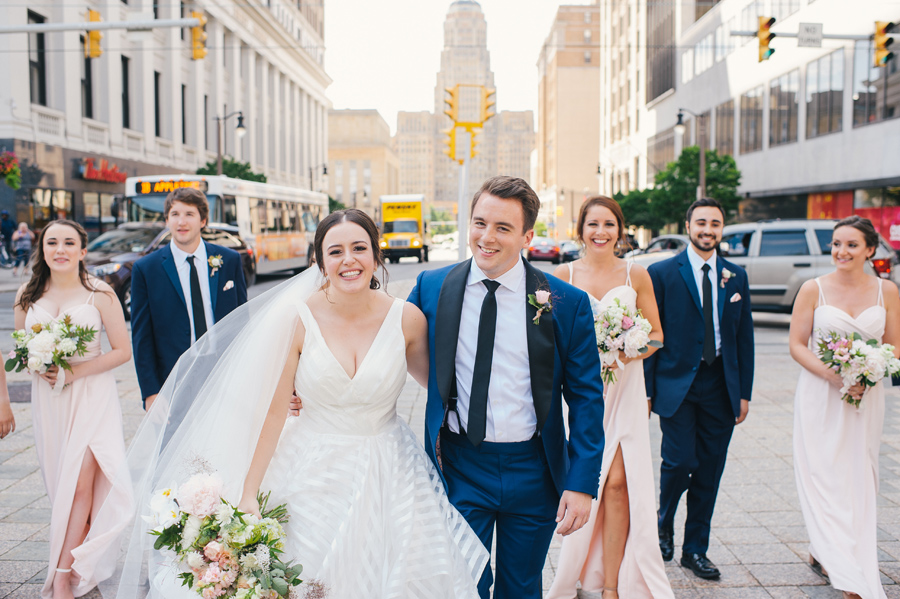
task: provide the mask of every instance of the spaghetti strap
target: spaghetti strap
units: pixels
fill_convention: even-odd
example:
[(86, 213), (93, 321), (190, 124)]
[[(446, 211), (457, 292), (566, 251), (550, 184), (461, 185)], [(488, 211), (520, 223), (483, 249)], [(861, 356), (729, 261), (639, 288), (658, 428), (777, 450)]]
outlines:
[(877, 305), (884, 307), (883, 298), (883, 279), (879, 278), (877, 283), (879, 283), (878, 288)]
[(824, 292), (820, 283), (819, 278), (814, 278), (816, 283), (819, 291), (819, 296), (818, 301), (820, 306), (828, 305), (825, 298)]
[(626, 261), (626, 278), (625, 285), (631, 287), (632, 287), (631, 279), (630, 274), (631, 269), (634, 263), (631, 261)]
[(94, 301), (95, 291), (92, 291), (89, 296), (88, 300), (86, 302), (93, 306), (94, 305)]
[(568, 264), (569, 276), (569, 284), (574, 285), (574, 269), (573, 262), (569, 262)]

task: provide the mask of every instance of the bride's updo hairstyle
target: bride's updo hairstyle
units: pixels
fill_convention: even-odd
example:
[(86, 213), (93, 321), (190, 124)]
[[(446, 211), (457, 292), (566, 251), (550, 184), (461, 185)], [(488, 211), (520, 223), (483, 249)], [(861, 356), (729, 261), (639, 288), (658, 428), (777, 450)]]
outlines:
[[(320, 271), (324, 276), (324, 254), (323, 249), (324, 237), (330, 229), (339, 224), (346, 222), (354, 223), (364, 229), (369, 238), (370, 246), (373, 252), (376, 272), (380, 267), (387, 274), (383, 257), (379, 244), (379, 234), (377, 226), (370, 216), (361, 210), (353, 208), (349, 208), (332, 212), (320, 222), (316, 230), (314, 241), (314, 251), (316, 263)], [(373, 274), (370, 284), (370, 289), (378, 289), (383, 285)]]
[[(878, 247), (880, 239), (877, 231), (870, 220), (857, 215), (853, 215), (837, 222), (834, 227), (835, 231), (842, 227), (851, 227), (860, 231), (863, 235), (865, 243), (867, 248), (874, 249)], [(868, 259), (874, 257), (875, 251)]]

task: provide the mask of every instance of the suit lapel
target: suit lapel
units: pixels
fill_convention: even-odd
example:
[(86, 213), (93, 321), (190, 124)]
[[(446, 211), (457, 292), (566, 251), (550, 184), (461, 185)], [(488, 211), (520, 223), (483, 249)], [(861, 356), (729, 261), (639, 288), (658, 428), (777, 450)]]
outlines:
[(723, 280), (722, 276), (722, 272), (724, 268), (724, 264), (721, 257), (717, 255), (717, 278), (715, 284), (719, 286), (718, 293), (717, 302), (718, 316), (721, 327), (721, 325), (725, 303), (726, 289), (720, 284)]
[(455, 362), (459, 332), (461, 313), (466, 285), (471, 263), (471, 259), (455, 265), (447, 275), (441, 287), (436, 313), (435, 332), (435, 371), (437, 385), (445, 410), (454, 388), (455, 374)]
[(681, 265), (679, 269), (682, 276), (698, 310), (699, 310), (702, 315), (702, 307), (695, 276), (691, 266), (690, 261), (687, 256), (687, 250), (685, 250), (679, 254)]
[[(542, 313), (537, 325), (533, 321), (538, 309), (526, 303), (526, 324), (530, 375), (533, 399), (537, 419), (536, 430), (540, 433), (549, 414), (553, 396), (553, 388), (555, 361), (555, 340), (553, 324), (553, 311)], [(534, 294), (538, 289), (550, 290), (549, 284), (544, 273), (532, 266), (527, 261), (523, 261), (526, 271), (526, 302), (528, 294)]]
[[(213, 314), (213, 320), (215, 323), (216, 304), (219, 287), (218, 280), (219, 282), (219, 272), (222, 268), (215, 269), (214, 273), (212, 268), (208, 266), (207, 272), (209, 273), (210, 297), (211, 307)], [(212, 257), (211, 251), (214, 249), (211, 245), (203, 241), (206, 247), (208, 259)]]
[(184, 294), (174, 261), (174, 257), (170, 247), (168, 245), (158, 251), (162, 252), (162, 265), (169, 278), (172, 283), (177, 295), (182, 302), (185, 308), (187, 308), (186, 300)]

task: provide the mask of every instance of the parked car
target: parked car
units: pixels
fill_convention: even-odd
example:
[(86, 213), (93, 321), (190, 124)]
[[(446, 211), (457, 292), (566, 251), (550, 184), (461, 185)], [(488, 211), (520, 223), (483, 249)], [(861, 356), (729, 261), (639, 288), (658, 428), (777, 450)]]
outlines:
[(636, 249), (628, 252), (623, 256), (645, 267), (649, 265), (672, 257), (685, 250), (690, 242), (689, 237), (685, 235), (663, 235), (655, 238), (648, 245), (644, 250)]
[[(745, 268), (749, 277), (751, 301), (754, 310), (767, 311), (790, 312), (801, 285), (808, 280), (833, 271), (835, 266), (831, 263), (831, 239), (835, 220), (797, 220), (766, 221), (729, 225), (724, 228), (721, 252), (729, 260)], [(882, 237), (872, 261), (874, 269), (867, 264), (867, 272), (897, 282), (900, 278), (897, 253)]]
[[(159, 249), (170, 243), (171, 234), (162, 222), (146, 222), (144, 223), (126, 223), (104, 233), (88, 244), (85, 265), (91, 274), (106, 281), (115, 291), (122, 304), (126, 319), (130, 319), (131, 299), (131, 275), (134, 262), (141, 257)], [(241, 238), (237, 227), (225, 224), (211, 223), (202, 232), (203, 239), (211, 243), (236, 250), (241, 255), (245, 279), (248, 288), (256, 282), (256, 264), (252, 248)]]
[(562, 262), (568, 262), (576, 260), (581, 256), (582, 246), (578, 241), (563, 241), (560, 245), (561, 258)]
[(545, 237), (539, 237), (535, 236), (532, 240), (526, 251), (526, 258), (531, 261), (536, 260), (548, 260), (555, 264), (559, 264), (561, 261), (560, 245), (555, 241)]

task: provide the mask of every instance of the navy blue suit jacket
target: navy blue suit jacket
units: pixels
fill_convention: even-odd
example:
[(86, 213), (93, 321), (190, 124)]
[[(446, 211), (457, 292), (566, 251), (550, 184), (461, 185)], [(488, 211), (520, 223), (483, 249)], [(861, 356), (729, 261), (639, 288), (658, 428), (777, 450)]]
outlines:
[[(178, 360), (191, 345), (191, 330), (186, 301), (178, 276), (171, 249), (168, 245), (134, 262), (132, 274), (132, 334), (133, 354), (142, 398), (157, 394)], [(240, 256), (235, 250), (204, 242), (208, 256), (222, 255), (224, 265), (213, 273), (209, 267), (210, 297), (215, 322), (218, 322), (238, 306), (247, 301), (247, 291)], [(228, 290), (223, 289), (229, 281), (233, 283)]]
[[(529, 305), (527, 309), (527, 334), (532, 391), (537, 419), (537, 429), (541, 437), (549, 469), (558, 493), (569, 490), (597, 495), (604, 443), (603, 426), (604, 407), (600, 365), (589, 299), (584, 292), (554, 277), (549, 277), (526, 262), (526, 290), (522, 300), (538, 289), (550, 289), (552, 310), (542, 315), (537, 326), (532, 321), (537, 309)], [(407, 299), (422, 310), (428, 321), (430, 357), (429, 381), (425, 420), (425, 449), (440, 472), (440, 466), (436, 457), (438, 438), (448, 400), (455, 386), (455, 362), (464, 292), (470, 269), (470, 260), (456, 265), (420, 273), (416, 286)], [(570, 440), (566, 440), (561, 399), (564, 393), (569, 409)]]
[[(653, 411), (665, 418), (674, 415), (690, 389), (702, 359), (704, 324), (699, 290), (686, 250), (674, 257), (651, 265), (648, 270), (652, 280), (665, 341), (664, 346), (644, 361), (646, 393), (652, 400)], [(721, 343), (721, 351), (728, 395), (736, 417), (740, 415), (740, 399), (750, 400), (754, 370), (754, 337), (748, 277), (744, 269), (717, 256), (717, 305)], [(733, 274), (722, 287), (722, 272), (725, 267)]]

